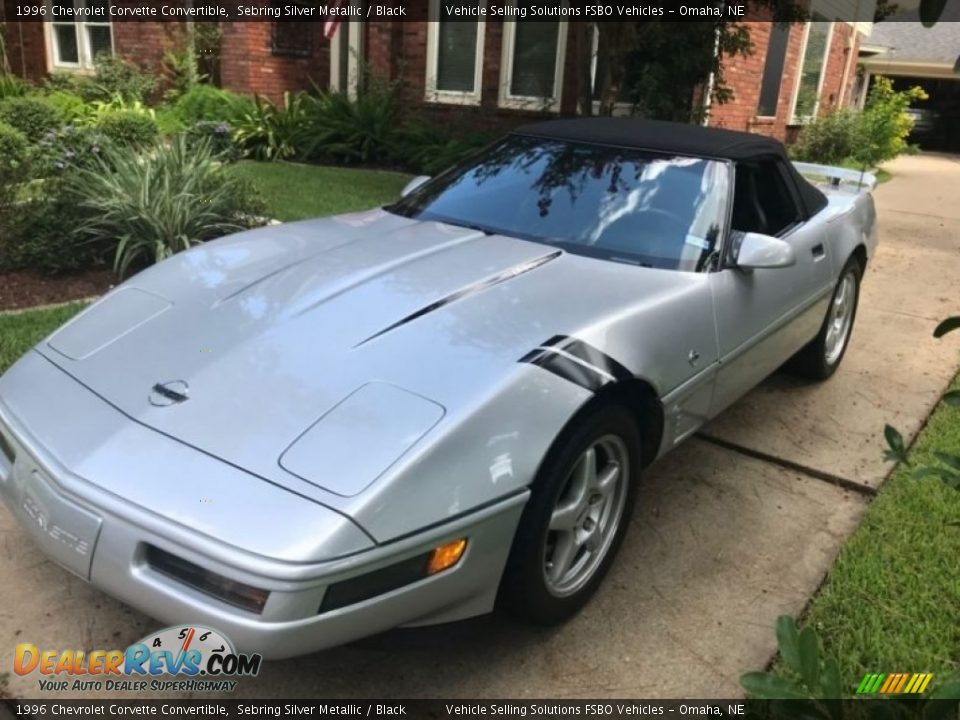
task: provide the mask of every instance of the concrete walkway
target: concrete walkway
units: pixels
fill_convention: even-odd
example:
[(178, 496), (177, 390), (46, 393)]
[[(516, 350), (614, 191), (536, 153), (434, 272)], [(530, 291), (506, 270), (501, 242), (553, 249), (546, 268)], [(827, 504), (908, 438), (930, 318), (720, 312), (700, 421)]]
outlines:
[[(892, 422), (911, 437), (921, 426), (957, 366), (957, 343), (931, 339), (935, 322), (957, 308), (955, 288), (960, 286), (960, 162), (950, 157), (905, 157), (891, 166), (896, 179), (877, 190), (882, 248), (867, 275), (852, 344), (841, 371), (826, 385), (810, 385), (776, 375), (651, 471), (642, 490), (634, 523), (617, 563), (593, 602), (571, 623), (548, 631), (489, 618), (435, 628), (399, 631), (300, 659), (267, 663), (258, 678), (241, 681), (237, 697), (707, 697), (740, 695), (739, 674), (765, 666), (775, 650), (773, 624), (777, 614), (800, 614), (889, 468), (881, 461), (883, 423)], [(157, 628), (157, 623), (126, 608), (52, 565), (14, 528), (6, 511), (0, 511), (0, 633), (6, 658), (16, 642), (32, 642), (43, 648), (120, 648)], [(36, 677), (11, 677), (8, 692), (17, 697), (37, 697)]]

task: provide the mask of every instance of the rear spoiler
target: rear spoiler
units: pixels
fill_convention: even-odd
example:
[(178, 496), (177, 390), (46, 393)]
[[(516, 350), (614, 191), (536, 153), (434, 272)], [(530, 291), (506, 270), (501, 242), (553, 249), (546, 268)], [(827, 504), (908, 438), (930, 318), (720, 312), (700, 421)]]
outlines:
[(857, 170), (803, 162), (792, 162), (799, 173), (815, 184), (823, 184), (836, 189), (848, 189), (852, 188), (858, 192), (872, 192), (878, 183), (874, 174)]

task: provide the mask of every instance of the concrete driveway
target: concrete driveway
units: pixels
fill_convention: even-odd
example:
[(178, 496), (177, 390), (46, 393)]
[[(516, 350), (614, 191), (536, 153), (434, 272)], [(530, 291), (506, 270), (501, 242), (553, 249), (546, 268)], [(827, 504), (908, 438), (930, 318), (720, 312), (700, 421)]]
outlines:
[[(956, 345), (931, 339), (935, 322), (957, 308), (955, 288), (960, 287), (960, 162), (953, 157), (904, 157), (891, 166), (895, 180), (877, 190), (882, 247), (866, 278), (856, 330), (843, 367), (827, 385), (810, 385), (777, 374), (648, 473), (632, 528), (615, 567), (593, 602), (573, 622), (547, 631), (489, 618), (435, 628), (399, 631), (300, 659), (267, 663), (257, 678), (240, 682), (238, 697), (649, 697), (722, 697), (739, 695), (738, 675), (764, 666), (774, 653), (773, 622), (778, 614), (800, 614), (888, 470), (881, 460), (883, 423), (892, 421), (912, 438), (956, 369)], [(156, 622), (119, 604), (52, 565), (17, 531), (5, 510), (0, 512), (0, 655), (10, 659), (15, 642), (32, 642), (43, 648), (121, 648), (159, 626)], [(38, 697), (36, 678), (11, 676), (7, 692), (18, 697)]]

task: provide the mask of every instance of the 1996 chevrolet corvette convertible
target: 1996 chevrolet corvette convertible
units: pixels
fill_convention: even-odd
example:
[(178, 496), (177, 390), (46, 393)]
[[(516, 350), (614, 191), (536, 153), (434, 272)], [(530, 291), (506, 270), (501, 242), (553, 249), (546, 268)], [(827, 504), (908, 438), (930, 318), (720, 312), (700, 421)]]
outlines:
[(302, 654), (397, 626), (445, 622), (506, 608), (542, 624), (560, 622), (580, 609), (603, 580), (627, 531), (641, 471), (783, 364), (820, 381), (835, 373), (851, 337), (862, 276), (877, 243), (871, 178), (828, 167), (792, 165), (778, 141), (730, 131), (636, 119), (553, 120), (522, 127), (439, 177), (413, 180), (395, 204), (370, 211), (252, 230), (198, 246), (134, 276), (35, 347), (0, 379), (0, 494), (27, 534), (67, 570), (160, 620), (218, 627), (241, 649), (278, 657)]

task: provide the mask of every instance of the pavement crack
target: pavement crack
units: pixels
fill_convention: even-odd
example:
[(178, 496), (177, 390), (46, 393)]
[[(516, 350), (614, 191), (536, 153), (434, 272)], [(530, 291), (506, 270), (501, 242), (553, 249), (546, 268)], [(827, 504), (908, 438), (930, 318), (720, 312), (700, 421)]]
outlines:
[(942, 216), (924, 212), (911, 211), (889, 208), (884, 210), (884, 213), (895, 213), (934, 219), (939, 220), (954, 221), (958, 219), (950, 216)]
[(701, 432), (696, 434), (699, 439), (731, 451), (771, 464), (793, 471), (801, 473), (813, 478), (859, 494), (871, 498), (877, 495), (877, 490), (846, 478), (750, 448), (713, 436)]

